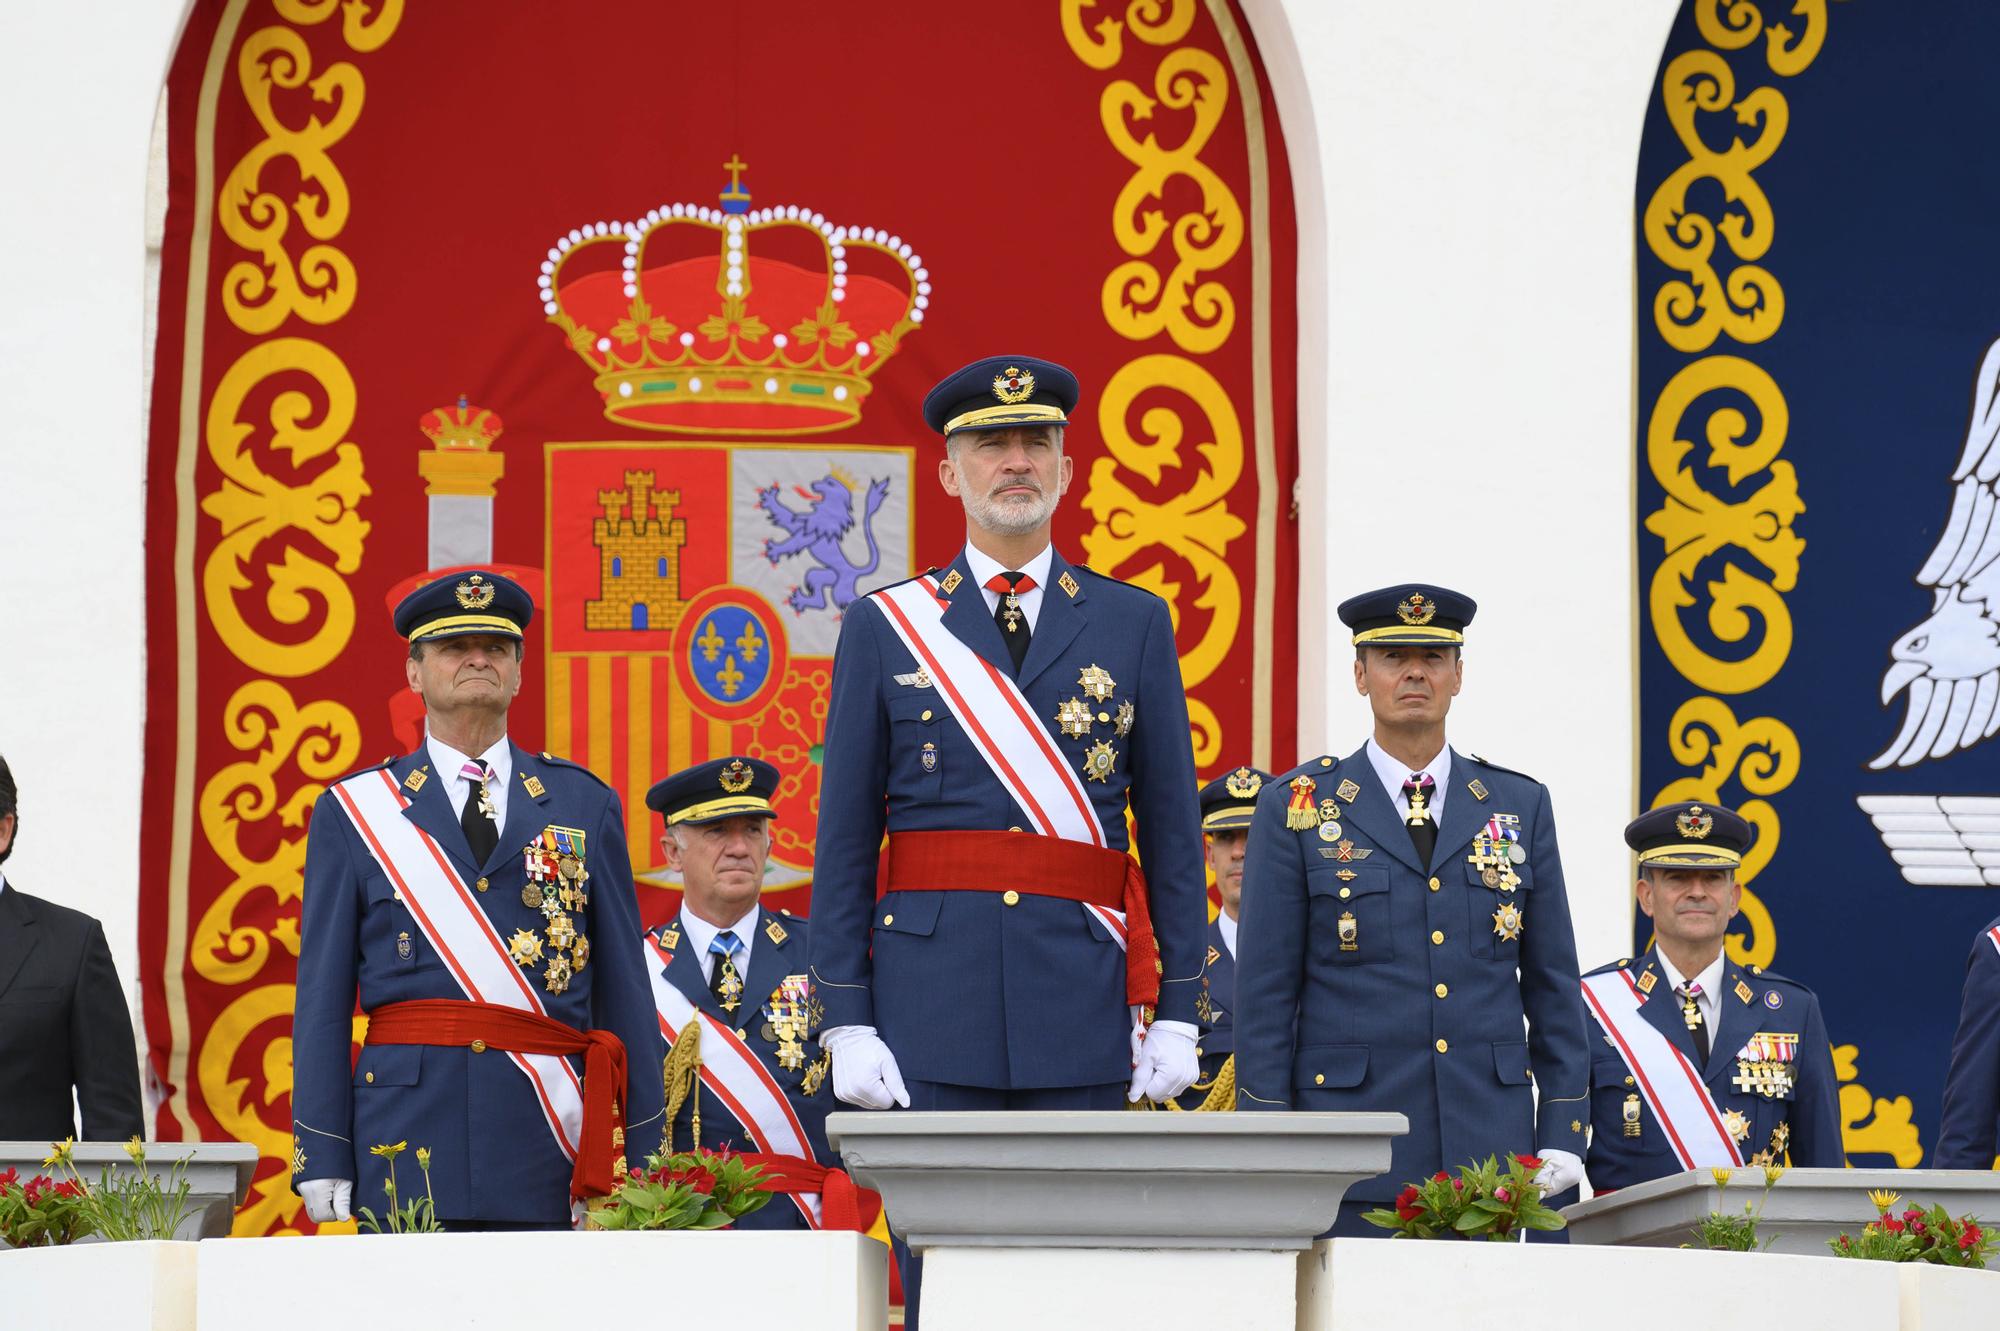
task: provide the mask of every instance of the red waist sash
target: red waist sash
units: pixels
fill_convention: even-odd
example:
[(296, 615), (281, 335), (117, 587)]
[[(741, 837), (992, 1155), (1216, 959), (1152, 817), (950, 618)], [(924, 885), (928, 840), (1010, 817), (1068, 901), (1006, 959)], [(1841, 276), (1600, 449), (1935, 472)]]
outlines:
[(1150, 918), (1146, 881), (1139, 863), (1127, 853), (1055, 837), (1007, 832), (958, 830), (890, 833), (878, 882), (878, 898), (898, 891), (1009, 891), (1073, 901), (1125, 914), (1127, 1003), (1151, 1006), (1158, 1001), (1162, 969)]
[(755, 1153), (739, 1153), (736, 1158), (765, 1172), (766, 1177), (757, 1185), (760, 1190), (778, 1194), (820, 1194), (822, 1226), (827, 1230), (862, 1231), (858, 1190), (851, 1177), (842, 1169), (795, 1156)]
[(366, 1044), (468, 1047), (476, 1040), (489, 1049), (511, 1053), (584, 1056), (582, 1139), (575, 1162), (571, 1196), (578, 1199), (609, 1194), (620, 1180), (618, 1161), (622, 1153), (613, 1137), (618, 1120), (617, 1102), (627, 1084), (626, 1052), (621, 1040), (608, 1030), (578, 1030), (552, 1018), (514, 1008), (467, 1000), (427, 999), (387, 1004), (370, 1013)]

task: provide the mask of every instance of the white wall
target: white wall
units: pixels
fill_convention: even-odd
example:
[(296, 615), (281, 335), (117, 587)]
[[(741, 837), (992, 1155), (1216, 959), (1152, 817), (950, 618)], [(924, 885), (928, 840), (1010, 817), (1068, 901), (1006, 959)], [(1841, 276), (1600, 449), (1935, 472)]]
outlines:
[[(1364, 735), (1368, 717), (1346, 678), (1350, 653), (1330, 606), (1346, 593), (1406, 577), (1445, 582), (1480, 599), (1453, 742), (1545, 779), (1555, 790), (1582, 957), (1591, 964), (1627, 947), (1629, 872), (1618, 830), (1634, 811), (1631, 488), (1632, 186), (1641, 117), (1675, 0), (1561, 0), (1529, 12), (1488, 0), (1245, 0), (1275, 83), (1292, 155), (1300, 218), (1301, 385), (1305, 448), (1301, 743), (1346, 752)], [(0, 251), (12, 259), (0, 324), (0, 745), (23, 787), (24, 832), (8, 876), (102, 917), (128, 989), (136, 986), (137, 807), (165, 793), (141, 771), (144, 232), (149, 132), (181, 0), (96, 0), (90, 5), (7, 5), (0, 22)]]

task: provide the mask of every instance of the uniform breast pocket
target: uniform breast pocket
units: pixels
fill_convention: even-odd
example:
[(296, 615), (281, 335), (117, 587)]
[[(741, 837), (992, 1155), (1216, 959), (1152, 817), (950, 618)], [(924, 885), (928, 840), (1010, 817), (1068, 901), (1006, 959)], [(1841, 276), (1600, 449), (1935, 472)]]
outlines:
[(1467, 863), (1466, 867), (1468, 926), (1472, 954), (1477, 957), (1511, 959), (1518, 958), (1521, 940), (1527, 927), (1533, 879), (1532, 871), (1528, 865), (1514, 866), (1519, 883), (1510, 887), (1495, 869), (1489, 881), (1486, 871)]
[(917, 696), (900, 696), (889, 700), (888, 709), (891, 722), (891, 781), (912, 798), (925, 799), (937, 797), (943, 786), (945, 752), (944, 733), (949, 714), (933, 690), (919, 690)]
[(364, 906), (361, 941), (364, 954), (372, 964), (379, 964), (391, 972), (411, 971), (443, 964), (431, 951), (396, 888), (385, 875), (371, 874), (362, 881)]
[(1388, 963), (1394, 959), (1394, 941), (1391, 920), (1390, 874), (1387, 866), (1336, 866), (1331, 864), (1307, 866), (1311, 952), (1320, 964), (1360, 965)]

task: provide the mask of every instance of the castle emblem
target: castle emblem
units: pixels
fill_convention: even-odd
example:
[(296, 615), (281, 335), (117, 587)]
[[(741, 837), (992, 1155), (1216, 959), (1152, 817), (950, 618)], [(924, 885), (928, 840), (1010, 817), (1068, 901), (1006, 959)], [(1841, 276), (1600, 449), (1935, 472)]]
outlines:
[(637, 470), (624, 472), (625, 489), (598, 491), (597, 500), (604, 508), (603, 516), (593, 520), (593, 541), (599, 552), (601, 596), (585, 602), (585, 627), (592, 630), (671, 630), (680, 623), (686, 604), (681, 593), (681, 554), (686, 541), (686, 521), (671, 514), (682, 498), (678, 490), (656, 491), (654, 471)]
[[(550, 247), (537, 285), (544, 312), (591, 372), (609, 420), (646, 430), (714, 435), (792, 435), (837, 429), (858, 420), (873, 376), (924, 321), (931, 294), (930, 274), (909, 243), (883, 228), (840, 225), (801, 205), (753, 209), (740, 158), (731, 158), (719, 208), (691, 203), (665, 204), (626, 224), (598, 222), (573, 229)], [(769, 256), (803, 248), (821, 256), (810, 266)]]

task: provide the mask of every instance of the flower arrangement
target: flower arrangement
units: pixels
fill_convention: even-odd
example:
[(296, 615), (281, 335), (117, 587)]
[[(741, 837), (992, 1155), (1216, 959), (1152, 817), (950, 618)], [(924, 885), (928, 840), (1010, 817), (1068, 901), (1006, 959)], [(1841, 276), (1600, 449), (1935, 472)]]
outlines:
[(1567, 1224), (1558, 1212), (1541, 1204), (1542, 1189), (1533, 1181), (1543, 1162), (1533, 1155), (1512, 1155), (1503, 1171), (1496, 1157), (1462, 1167), (1457, 1178), (1442, 1169), (1423, 1182), (1406, 1185), (1391, 1208), (1365, 1212), (1362, 1218), (1371, 1224), (1393, 1231), (1392, 1237), (1426, 1239), (1450, 1237), (1513, 1241), (1526, 1229), (1560, 1230)]
[[(1696, 1225), (1692, 1232), (1695, 1242), (1681, 1246), (1710, 1250), (1748, 1252), (1761, 1251), (1775, 1241), (1775, 1237), (1759, 1240), (1758, 1229), (1765, 1203), (1772, 1188), (1785, 1171), (1780, 1165), (1760, 1166), (1764, 1182), (1763, 1190), (1754, 1203), (1746, 1203), (1742, 1215), (1731, 1215), (1715, 1210)], [(1734, 1177), (1731, 1167), (1716, 1167), (1710, 1171), (1718, 1189), (1726, 1190)]]
[(417, 1147), (415, 1156), (425, 1182), (424, 1196), (399, 1205), (394, 1161), (407, 1147), (407, 1140), (392, 1144), (376, 1144), (370, 1152), (388, 1163), (388, 1175), (383, 1184), (389, 1205), (385, 1217), (378, 1218), (369, 1207), (357, 1208), (358, 1229), (377, 1234), (385, 1232), (396, 1234), (444, 1232), (436, 1218), (429, 1175), (430, 1151), (428, 1147)]
[(191, 1186), (186, 1179), (186, 1160), (178, 1160), (163, 1180), (147, 1170), (145, 1144), (135, 1135), (124, 1147), (135, 1168), (121, 1171), (106, 1165), (95, 1184), (86, 1181), (74, 1165), (74, 1138), (55, 1143), (43, 1166), (58, 1171), (56, 1175), (38, 1175), (22, 1184), (13, 1168), (0, 1177), (0, 1239), (16, 1247), (66, 1244), (90, 1234), (111, 1242), (171, 1238), (195, 1208), (187, 1204)]
[(1829, 1248), (1836, 1257), (1896, 1262), (1925, 1262), (1938, 1265), (1983, 1268), (1995, 1250), (1997, 1240), (1970, 1214), (1953, 1219), (1941, 1204), (1926, 1210), (1913, 1205), (1896, 1215), (1895, 1208), (1902, 1198), (1896, 1192), (1871, 1190), (1867, 1195), (1878, 1212), (1876, 1220), (1864, 1226), (1858, 1237), (1844, 1233), (1829, 1241)]
[(766, 1204), (773, 1195), (758, 1188), (765, 1173), (726, 1151), (718, 1153), (699, 1151), (649, 1155), (644, 1169), (634, 1167), (611, 1195), (592, 1204), (589, 1214), (592, 1229), (633, 1231), (723, 1228)]

